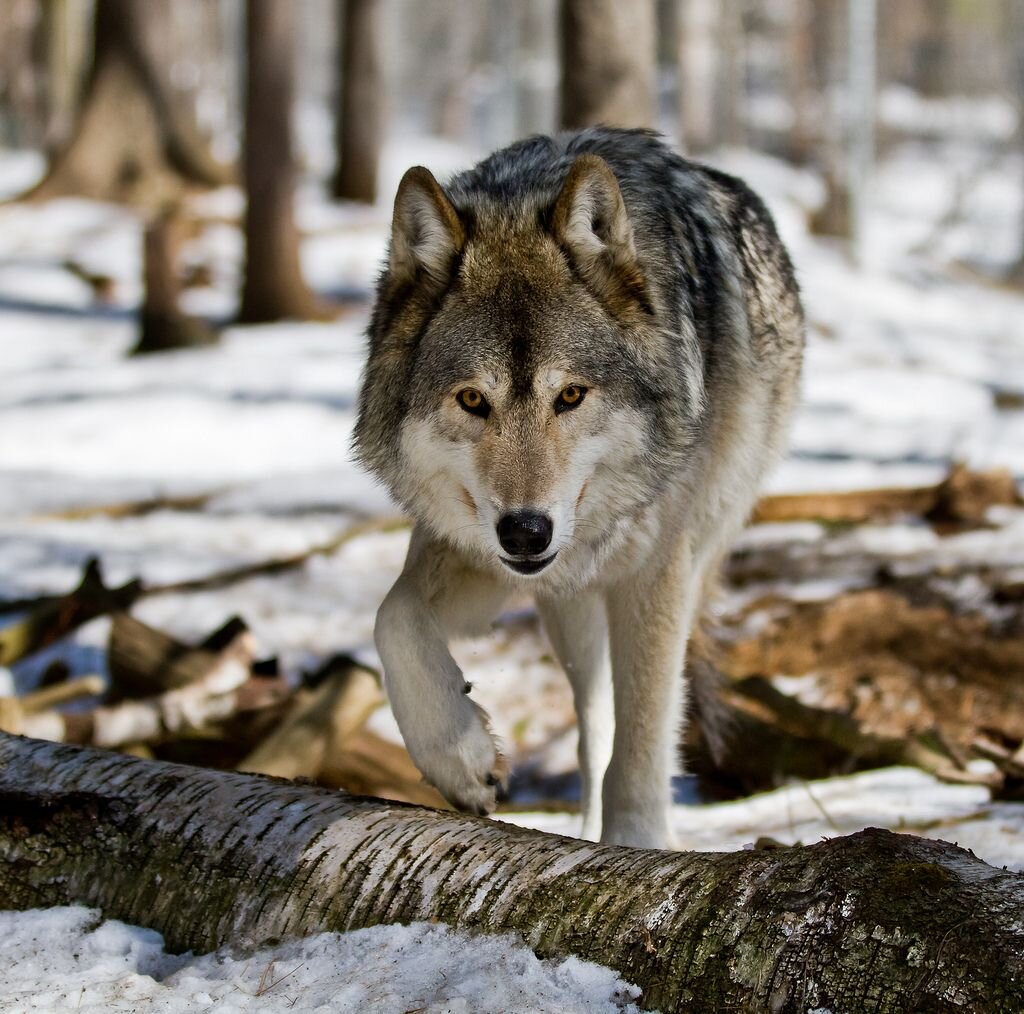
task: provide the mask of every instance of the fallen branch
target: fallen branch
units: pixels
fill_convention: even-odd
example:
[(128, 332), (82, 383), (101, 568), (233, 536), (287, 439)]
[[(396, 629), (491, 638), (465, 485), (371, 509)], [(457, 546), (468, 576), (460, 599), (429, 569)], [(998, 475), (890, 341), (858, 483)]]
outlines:
[(35, 520), (85, 520), (97, 517), (116, 519), (142, 516), (159, 511), (192, 511), (201, 510), (214, 498), (226, 492), (226, 487), (204, 492), (205, 493), (160, 496), (132, 501), (71, 507), (34, 515)]
[(872, 489), (840, 492), (771, 495), (761, 498), (751, 518), (755, 523), (806, 520), (833, 523), (857, 523), (891, 521), (903, 516), (918, 516), (939, 524), (977, 524), (983, 522), (986, 511), (995, 505), (1021, 505), (1022, 499), (1011, 473), (1006, 470), (974, 471), (956, 464), (945, 479), (934, 486)]
[(169, 951), (259, 944), (272, 937), (434, 919), (464, 930), (519, 933), (541, 957), (569, 953), (610, 966), (643, 989), (643, 1003), (666, 1011), (765, 1010), (786, 1014), (821, 1008), (895, 1010), (946, 1012), (1019, 1010), (1024, 988), (1024, 876), (991, 868), (967, 852), (947, 843), (874, 830), (805, 847), (716, 854), (682, 854), (602, 846), (502, 825), (498, 822), (366, 799), (255, 776), (203, 770), (0, 736), (0, 906), (18, 909), (76, 903), (99, 907), (105, 915), (163, 932)]
[(26, 617), (0, 629), (0, 664), (9, 666), (24, 657), (51, 645), (91, 620), (104, 614), (126, 609), (139, 598), (142, 590), (140, 582), (132, 581), (119, 588), (111, 589), (104, 584), (98, 560), (94, 558), (87, 563), (80, 583), (76, 589), (66, 595), (43, 601)]

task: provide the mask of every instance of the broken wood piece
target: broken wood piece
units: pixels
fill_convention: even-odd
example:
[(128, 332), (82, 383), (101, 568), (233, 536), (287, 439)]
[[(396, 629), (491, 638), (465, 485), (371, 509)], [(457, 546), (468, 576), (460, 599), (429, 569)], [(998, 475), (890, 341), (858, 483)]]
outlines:
[(27, 693), (19, 699), (23, 711), (27, 714), (34, 714), (83, 697), (98, 696), (105, 692), (106, 680), (100, 674), (88, 674)]
[(237, 766), (242, 771), (292, 778), (315, 778), (327, 761), (384, 701), (378, 675), (347, 656), (336, 656), (325, 667), (316, 687), (297, 690), (292, 706), (278, 728)]
[(99, 561), (93, 557), (85, 566), (82, 578), (76, 589), (66, 595), (43, 600), (25, 617), (0, 629), (0, 664), (8, 666), (54, 643), (96, 617), (128, 608), (142, 593), (141, 582), (134, 580), (117, 589), (108, 588), (104, 583)]
[(340, 749), (328, 752), (323, 765), (315, 777), (318, 784), (342, 789), (353, 794), (372, 796), (442, 809), (451, 809), (450, 805), (433, 786), (427, 783), (404, 747), (384, 739), (366, 728), (361, 728), (344, 739)]
[(248, 672), (252, 665), (255, 648), (255, 640), (242, 620), (235, 616), (213, 633), (198, 647), (188, 645), (124, 612), (119, 612), (113, 617), (108, 648), (108, 664), (113, 692), (118, 696), (149, 697), (198, 682), (225, 663), (234, 661), (242, 665)]
[(243, 711), (273, 706), (288, 695), (282, 680), (250, 676), (249, 671), (240, 661), (230, 659), (195, 683), (169, 691), (159, 696), (141, 700), (128, 700), (82, 712), (67, 713), (51, 711), (30, 715), (22, 714), (19, 728), (6, 730), (43, 740), (116, 749), (129, 745), (157, 744), (176, 737), (217, 736), (217, 727)]

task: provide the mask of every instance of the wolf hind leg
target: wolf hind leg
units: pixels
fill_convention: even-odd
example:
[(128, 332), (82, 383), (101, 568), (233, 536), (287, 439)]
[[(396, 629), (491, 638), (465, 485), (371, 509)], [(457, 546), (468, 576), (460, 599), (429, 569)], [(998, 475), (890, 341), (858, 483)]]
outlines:
[(615, 729), (612, 757), (604, 780), (602, 842), (652, 848), (672, 848), (674, 843), (669, 823), (671, 808), (671, 778), (677, 769), (677, 750), (683, 715), (685, 649), (703, 583), (702, 569), (696, 566), (688, 545), (681, 539), (666, 559), (610, 589), (607, 602), (614, 693)]
[(602, 782), (611, 756), (614, 725), (614, 714), (605, 606), (599, 593), (587, 593), (564, 599), (538, 599), (537, 604), (546, 632), (573, 690), (579, 737), (578, 751), (582, 786), (582, 838), (595, 841), (600, 838), (602, 813)]

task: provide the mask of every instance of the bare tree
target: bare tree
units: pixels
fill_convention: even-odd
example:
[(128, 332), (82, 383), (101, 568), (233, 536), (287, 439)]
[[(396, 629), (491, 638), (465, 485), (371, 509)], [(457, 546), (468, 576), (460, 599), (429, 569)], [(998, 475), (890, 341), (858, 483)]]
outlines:
[(338, 0), (339, 53), (338, 72), (339, 94), (336, 99), (335, 131), (337, 164), (332, 181), (332, 193), (335, 198), (373, 203), (376, 198), (378, 170), (381, 146), (384, 103), (381, 61), (379, 52), (380, 0)]
[(786, 62), (785, 79), (786, 91), (793, 118), (787, 141), (788, 158), (796, 164), (804, 164), (809, 161), (813, 150), (815, 133), (813, 115), (815, 98), (813, 52), (813, 39), (811, 28), (811, 0), (792, 0), (790, 15), (786, 28)]
[(46, 105), (45, 146), (52, 153), (56, 153), (68, 139), (72, 130), (81, 81), (82, 60), (85, 54), (84, 36), (87, 25), (81, 5), (73, 6), (71, 0), (41, 0), (35, 45), (39, 53), (40, 62), (45, 68), (44, 88)]
[(68, 144), (54, 157), (45, 178), (25, 196), (31, 199), (46, 199), (67, 194), (158, 207), (188, 184), (211, 186), (227, 182), (231, 173), (212, 158), (189, 116), (172, 93), (160, 55), (166, 36), (168, 7), (150, 0), (96, 0), (92, 67), (81, 111)]
[[(1010, 4), (1007, 29), (1012, 49), (1012, 81), (1019, 109), (1024, 110), (1024, 3)], [(1024, 214), (1020, 221), (1022, 240), (1020, 255), (1015, 265), (1011, 267), (1009, 282), (1024, 287)], [(1017, 140), (1019, 147), (1024, 148), (1024, 122), (1018, 121)]]
[(677, 86), (679, 121), (679, 131), (684, 149), (691, 154), (699, 154), (710, 150), (715, 144), (715, 126), (714, 103), (718, 47), (715, 40), (721, 9), (716, 0), (677, 0), (678, 6), (675, 13), (677, 52)]
[(107, 916), (157, 928), (173, 952), (257, 943), (271, 937), (431, 919), (470, 931), (521, 934), (541, 957), (570, 954), (610, 966), (643, 989), (642, 1005), (668, 1011), (768, 1011), (801, 1014), (813, 1009), (957, 1012), (1019, 1010), (1024, 972), (1024, 875), (993, 868), (953, 845), (874, 829), (808, 846), (719, 853), (679, 853), (606, 846), (526, 830), (490, 820), (360, 797), (276, 779), (155, 762), (0, 734), (0, 904), (17, 909), (77, 903), (101, 908)]
[(295, 176), (291, 122), (294, 87), (295, 31), (296, 5), (290, 0), (248, 0), (246, 25), (247, 61), (243, 163), (247, 200), (244, 222), (245, 242), (245, 270), (239, 320), (248, 323), (317, 317), (321, 310), (303, 278), (300, 265), (299, 238), (293, 211)]
[(812, 233), (849, 239), (852, 234), (851, 200), (848, 162), (846, 158), (845, 110), (840, 101), (847, 58), (845, 42), (846, 14), (849, 0), (818, 0), (812, 7), (812, 32), (819, 89), (824, 98), (825, 111), (820, 154), (826, 193), (824, 202), (811, 216), (809, 223)]
[(626, 127), (651, 126), (655, 121), (655, 0), (561, 0), (560, 16), (561, 77), (560, 118), (562, 127), (572, 129), (599, 123)]
[(182, 312), (179, 303), (182, 286), (180, 256), (184, 225), (179, 206), (173, 202), (150, 218), (144, 233), (143, 252), (144, 297), (139, 313), (140, 331), (135, 353), (164, 351), (176, 348), (210, 344), (216, 340), (216, 332), (205, 323)]

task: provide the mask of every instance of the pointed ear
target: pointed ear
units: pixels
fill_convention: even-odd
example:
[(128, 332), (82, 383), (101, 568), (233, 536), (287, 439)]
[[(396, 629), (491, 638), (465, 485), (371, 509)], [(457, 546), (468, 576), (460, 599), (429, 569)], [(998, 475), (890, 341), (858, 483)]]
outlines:
[(626, 300), (648, 305), (645, 282), (636, 255), (632, 228), (616, 177), (606, 162), (597, 155), (584, 154), (573, 163), (554, 208), (552, 223), (555, 238), (566, 252), (583, 278), (599, 298), (616, 306)]
[(405, 284), (413, 282), (420, 273), (432, 286), (441, 287), (448, 281), (453, 260), (463, 248), (465, 232), (457, 212), (432, 174), (425, 167), (417, 166), (408, 170), (401, 180), (395, 201), (390, 252), (390, 271), (394, 280)]

